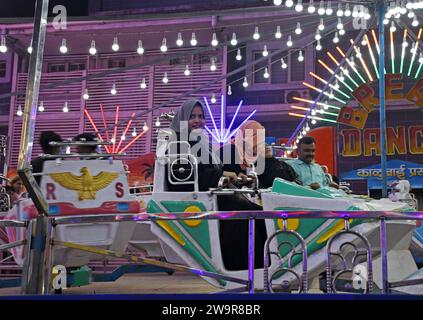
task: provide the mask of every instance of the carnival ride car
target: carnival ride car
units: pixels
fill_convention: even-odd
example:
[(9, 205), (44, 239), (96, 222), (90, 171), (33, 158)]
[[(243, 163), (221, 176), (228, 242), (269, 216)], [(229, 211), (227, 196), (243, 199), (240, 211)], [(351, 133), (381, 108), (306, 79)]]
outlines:
[[(217, 188), (202, 192), (198, 191), (198, 179), (197, 160), (188, 152), (184, 154), (166, 154), (168, 141), (161, 141), (158, 146), (155, 167), (153, 192), (146, 194), (130, 195), (125, 168), (121, 160), (63, 160), (46, 161), (42, 175), (41, 189), (49, 205), (49, 215), (53, 217), (72, 216), (135, 214), (145, 213), (152, 216), (164, 213), (201, 213), (219, 210), (217, 196), (240, 193), (263, 205), (263, 210), (284, 212), (295, 211), (392, 211), (405, 212), (414, 210), (406, 203), (385, 199), (377, 200), (324, 189), (315, 191), (280, 179), (275, 180), (272, 188), (265, 190), (255, 188), (227, 189), (223, 178)], [(377, 287), (381, 288), (379, 223), (361, 219), (340, 220), (323, 218), (311, 219), (265, 219), (268, 241), (265, 267), (254, 269), (255, 289), (307, 291), (307, 285), (315, 286), (320, 276), (326, 269), (328, 241), (346, 227), (354, 232), (346, 234), (342, 242), (338, 238), (331, 244), (340, 259), (333, 267), (352, 271), (359, 266), (365, 266)], [(60, 241), (102, 248), (123, 253), (129, 244), (144, 250), (151, 256), (163, 259), (170, 263), (183, 264), (195, 269), (223, 275), (223, 278), (202, 276), (212, 285), (229, 290), (239, 289), (242, 284), (225, 280), (224, 277), (248, 279), (248, 270), (227, 270), (222, 256), (219, 232), (219, 219), (164, 220), (84, 223), (57, 225), (55, 239)], [(416, 224), (414, 220), (387, 221), (388, 240), (387, 245), (391, 281), (399, 281), (416, 275), (418, 270), (409, 249)], [(96, 253), (60, 246), (54, 246), (52, 264), (72, 267), (81, 266), (100, 256)], [(6, 220), (26, 220), (36, 218), (37, 211), (31, 199), (19, 201), (7, 214)], [(25, 233), (13, 227), (6, 227), (10, 243), (25, 238)], [(23, 265), (25, 257), (23, 248), (14, 248), (10, 251), (19, 265)], [(192, 192), (169, 192), (169, 184), (193, 186)], [(221, 212), (221, 217), (230, 216), (231, 212)], [(373, 259), (369, 261), (369, 254)]]

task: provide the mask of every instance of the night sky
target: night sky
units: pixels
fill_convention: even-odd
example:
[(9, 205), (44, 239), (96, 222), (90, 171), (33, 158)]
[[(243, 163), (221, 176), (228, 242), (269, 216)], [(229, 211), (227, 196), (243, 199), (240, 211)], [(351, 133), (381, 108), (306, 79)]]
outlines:
[[(33, 17), (34, 14), (35, 0), (1, 0), (0, 18), (30, 17)], [(68, 16), (86, 16), (88, 13), (88, 0), (49, 0), (49, 16), (52, 15), (52, 8), (56, 5), (63, 5), (67, 8), (67, 12)]]

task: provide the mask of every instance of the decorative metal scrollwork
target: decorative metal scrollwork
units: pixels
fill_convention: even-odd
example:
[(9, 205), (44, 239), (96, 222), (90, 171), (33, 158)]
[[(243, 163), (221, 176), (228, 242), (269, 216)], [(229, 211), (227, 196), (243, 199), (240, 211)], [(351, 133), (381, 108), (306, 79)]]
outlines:
[[(336, 284), (337, 280), (343, 275), (349, 273), (352, 275), (351, 279), (352, 285), (350, 285), (353, 289), (358, 290), (363, 289), (365, 293), (371, 293), (373, 290), (373, 284), (372, 263), (371, 248), (370, 244), (366, 237), (355, 231), (350, 230), (348, 219), (345, 219), (345, 229), (338, 232), (329, 239), (326, 246), (327, 256), (326, 281), (327, 293), (337, 293)], [(335, 240), (346, 235), (352, 235), (360, 239), (364, 245), (364, 248), (359, 248), (355, 243), (348, 241), (341, 243), (338, 251), (332, 251), (332, 247)], [(332, 275), (332, 256), (338, 257), (341, 262), (341, 268)], [(348, 251), (348, 255), (352, 253), (352, 258), (348, 261), (347, 257), (344, 255), (345, 249), (348, 245), (353, 249)], [(359, 261), (361, 257), (366, 257), (367, 266), (361, 265)]]
[[(289, 273), (293, 275), (297, 279), (299, 286), (298, 293), (307, 292), (307, 246), (302, 236), (298, 233), (292, 230), (288, 230), (286, 218), (283, 218), (283, 229), (277, 231), (266, 240), (264, 254), (264, 285), (265, 291), (273, 293), (273, 281), (284, 274)], [(270, 244), (272, 240), (281, 234), (293, 236), (301, 242), (297, 245), (295, 245), (290, 241), (282, 241), (277, 248), (277, 252), (270, 251)], [(293, 268), (293, 258), (298, 255), (302, 255), (302, 273), (300, 276)], [(279, 265), (276, 270), (271, 273), (269, 278), (269, 259), (271, 255), (276, 255), (279, 260)], [(287, 265), (287, 267), (284, 267), (285, 262), (280, 255), (280, 249), (284, 246), (289, 246)], [(280, 286), (285, 290), (289, 288), (290, 283), (286, 281), (283, 281)], [(295, 248), (299, 246), (299, 251)]]

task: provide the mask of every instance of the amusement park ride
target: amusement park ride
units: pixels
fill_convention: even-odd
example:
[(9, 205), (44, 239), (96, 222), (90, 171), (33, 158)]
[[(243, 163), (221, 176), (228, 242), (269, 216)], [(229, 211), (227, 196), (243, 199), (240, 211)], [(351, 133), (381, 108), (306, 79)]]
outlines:
[[(36, 183), (29, 164), (32, 146), (46, 24), (46, 1), (37, 1), (33, 42), (22, 134), (22, 140), (18, 171), (30, 196), (11, 207), (7, 195), (2, 192), (0, 204), (4, 211), (0, 225), (6, 229), (7, 242), (0, 244), (0, 250), (9, 250), (17, 264), (23, 267), (22, 293), (51, 293), (54, 278), (52, 272), (58, 265), (68, 268), (81, 267), (102, 256), (119, 257), (134, 262), (193, 273), (227, 292), (308, 292), (310, 288), (318, 288), (321, 275), (325, 275), (325, 283), (319, 288), (330, 293), (346, 291), (363, 293), (400, 291), (406, 293), (423, 294), (423, 271), (419, 270), (413, 256), (423, 253), (422, 237), (417, 230), (418, 223), (423, 217), (406, 186), (398, 186), (399, 196), (377, 200), (340, 191), (314, 190), (277, 178), (270, 189), (259, 189), (255, 172), (251, 170), (252, 186), (239, 189), (228, 188), (226, 179), (222, 178), (217, 187), (206, 191), (198, 191), (198, 162), (190, 153), (172, 154), (166, 152), (171, 142), (159, 136), (154, 171), (154, 182), (151, 192), (131, 193), (127, 178), (128, 172), (121, 160), (113, 159), (113, 154), (74, 154), (44, 155), (45, 162), (40, 185)], [(248, 219), (248, 269), (228, 270), (222, 254), (219, 232), (219, 222), (231, 219)], [(219, 211), (217, 197), (237, 194), (263, 206), (263, 211)], [(267, 238), (263, 257), (264, 267), (256, 268), (254, 259), (255, 243), (255, 223), (256, 219), (265, 219)], [(169, 185), (191, 185), (193, 192), (169, 192)], [(142, 257), (126, 253), (129, 244), (145, 253)], [(84, 142), (72, 143), (62, 142), (63, 146), (88, 144)], [(181, 159), (187, 163), (183, 167), (179, 164)], [(385, 101), (380, 98), (381, 111)], [(385, 9), (382, 1), (380, 11)], [(4, 143), (1, 150), (7, 150)]]

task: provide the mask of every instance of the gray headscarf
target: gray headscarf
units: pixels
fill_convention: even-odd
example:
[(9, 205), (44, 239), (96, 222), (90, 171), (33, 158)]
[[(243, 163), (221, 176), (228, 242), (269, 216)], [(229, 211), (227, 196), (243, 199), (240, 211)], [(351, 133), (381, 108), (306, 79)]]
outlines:
[(190, 99), (192, 100), (187, 100), (179, 109), (172, 120), (172, 121), (170, 125), (170, 129), (174, 130), (175, 132), (180, 133), (180, 125), (182, 121), (189, 121), (191, 114), (195, 106), (199, 104), (203, 110), (204, 113), (204, 107), (201, 101), (197, 99)]
[[(203, 104), (200, 100), (196, 99), (191, 99), (184, 102), (175, 115), (171, 123), (169, 128), (175, 132), (179, 134), (181, 131), (181, 122), (185, 121), (188, 122), (191, 116), (193, 110), (195, 106), (200, 105), (205, 115), (205, 108)], [(209, 150), (209, 154), (212, 160), (214, 165), (218, 168), (222, 167), (219, 157), (216, 156), (212, 149), (212, 145), (210, 144), (208, 139), (200, 139), (199, 143), (207, 143), (207, 149)]]

